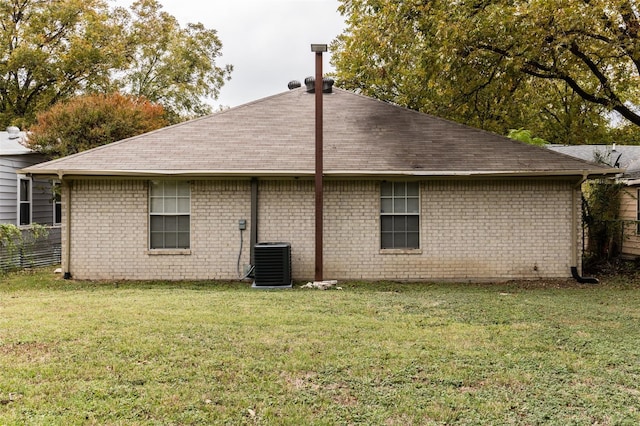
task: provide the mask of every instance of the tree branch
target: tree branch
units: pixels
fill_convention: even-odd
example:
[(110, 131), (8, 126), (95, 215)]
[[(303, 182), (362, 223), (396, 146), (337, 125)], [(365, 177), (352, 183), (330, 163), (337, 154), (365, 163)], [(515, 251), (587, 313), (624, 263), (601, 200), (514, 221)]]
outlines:
[[(567, 74), (562, 72), (556, 66), (548, 66), (534, 60), (525, 60), (524, 65), (521, 69), (525, 73), (534, 77), (546, 79), (554, 79), (564, 81), (584, 100), (604, 106), (615, 111), (634, 124), (640, 126), (640, 115), (624, 104), (613, 91), (607, 78), (593, 61), (585, 54), (581, 51), (575, 42), (569, 48), (570, 52), (580, 59), (589, 69), (598, 80), (603, 88), (606, 96), (598, 96), (585, 90), (576, 80)], [(509, 58), (517, 57), (509, 51), (495, 46), (480, 43), (478, 47)]]

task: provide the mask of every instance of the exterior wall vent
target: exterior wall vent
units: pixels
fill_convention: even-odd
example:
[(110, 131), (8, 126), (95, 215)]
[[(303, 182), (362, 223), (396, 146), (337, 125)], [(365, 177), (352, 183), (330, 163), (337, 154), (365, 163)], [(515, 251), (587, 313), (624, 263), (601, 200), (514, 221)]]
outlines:
[(267, 243), (259, 243), (254, 246), (254, 279), (253, 288), (288, 288), (292, 287), (291, 269), (291, 247), (289, 243), (273, 242)]
[[(323, 78), (322, 91), (324, 93), (332, 93), (332, 87), (334, 83), (334, 79), (325, 77)], [(307, 77), (304, 81), (306, 88), (307, 93), (315, 93), (315, 77)]]
[(14, 126), (8, 126), (6, 130), (8, 134), (8, 139), (12, 140), (19, 139), (20, 137), (20, 130), (18, 127)]

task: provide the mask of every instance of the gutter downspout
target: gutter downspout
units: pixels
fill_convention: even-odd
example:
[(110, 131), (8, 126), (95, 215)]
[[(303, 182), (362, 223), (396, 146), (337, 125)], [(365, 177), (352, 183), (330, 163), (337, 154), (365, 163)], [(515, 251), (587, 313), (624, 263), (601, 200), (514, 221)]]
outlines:
[(579, 275), (577, 266), (579, 261), (578, 248), (577, 250), (578, 217), (576, 205), (577, 201), (577, 196), (576, 194), (588, 177), (585, 172), (580, 180), (572, 190), (572, 226), (571, 237), (572, 241), (571, 246), (572, 258), (573, 266), (570, 267), (572, 276), (578, 283), (596, 284), (600, 283), (598, 279), (591, 277), (583, 277)]
[(254, 249), (258, 239), (258, 178), (254, 177), (251, 180), (251, 198), (250, 227), (251, 225), (250, 234), (250, 265), (255, 265), (254, 257), (255, 258)]
[(70, 279), (72, 278), (70, 270), (71, 270), (71, 204), (72, 182), (67, 180), (64, 180), (62, 175), (58, 176), (63, 184), (63, 186), (66, 190), (65, 208), (66, 212), (65, 225), (66, 243), (64, 249), (65, 263), (63, 279)]

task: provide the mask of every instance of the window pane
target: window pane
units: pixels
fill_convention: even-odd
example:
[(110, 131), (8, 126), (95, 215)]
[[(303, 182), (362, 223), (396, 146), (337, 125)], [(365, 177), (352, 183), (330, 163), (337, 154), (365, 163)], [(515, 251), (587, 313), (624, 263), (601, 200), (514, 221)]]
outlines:
[(403, 198), (397, 198), (395, 199), (394, 200), (394, 213), (406, 213), (406, 206), (405, 199)]
[(165, 238), (164, 244), (164, 248), (177, 248), (177, 234), (173, 232), (169, 232), (164, 234), (164, 240)]
[(398, 232), (405, 232), (406, 228), (406, 217), (404, 216), (394, 216), (393, 219), (393, 231), (397, 233)]
[(189, 213), (190, 211), (190, 199), (188, 198), (178, 198), (177, 212), (180, 213)]
[(381, 212), (384, 213), (392, 213), (393, 211), (393, 200), (389, 198), (385, 198), (381, 199)]
[(165, 198), (164, 201), (164, 213), (177, 213), (177, 200), (174, 198)]
[(30, 199), (30, 182), (29, 180), (21, 179), (20, 182), (20, 201), (29, 201)]
[(30, 205), (27, 201), (26, 203), (20, 203), (20, 225), (29, 225), (30, 223)]
[(189, 197), (190, 195), (190, 183), (188, 182), (179, 182), (177, 185), (177, 195), (181, 197)]
[(407, 233), (407, 248), (418, 248), (420, 247), (419, 242), (419, 233), (417, 232), (411, 232)]
[(62, 207), (60, 203), (56, 203), (54, 213), (54, 223), (58, 224), (62, 222), (62, 212), (61, 207)]
[(164, 211), (164, 206), (163, 199), (161, 198), (151, 198), (151, 212), (156, 213), (163, 213)]
[(177, 182), (175, 182), (167, 181), (163, 183), (164, 185), (164, 196), (167, 197), (173, 197), (177, 196)]
[(177, 230), (177, 217), (173, 216), (164, 216), (164, 231), (167, 232), (176, 232)]
[(190, 229), (190, 217), (188, 216), (179, 216), (178, 219), (177, 230), (180, 232), (184, 232), (189, 233)]
[(405, 248), (406, 246), (406, 234), (404, 233), (396, 233), (394, 234), (393, 243), (393, 247), (396, 248)]
[(393, 184), (389, 182), (382, 182), (381, 185), (381, 196), (386, 197), (391, 197), (393, 194)]
[(410, 196), (418, 197), (419, 195), (419, 183), (417, 182), (411, 182), (406, 184), (407, 186), (407, 195)]
[(405, 230), (413, 232), (418, 232), (419, 230), (419, 217), (417, 216), (407, 216), (407, 222)]
[(150, 195), (154, 197), (161, 197), (163, 194), (163, 187), (162, 182), (155, 181), (151, 181), (150, 184)]
[(164, 228), (164, 217), (162, 216), (151, 216), (150, 221), (150, 229), (152, 233), (157, 232), (163, 232)]
[(394, 234), (385, 232), (381, 234), (381, 248), (393, 248), (393, 235)]
[(189, 233), (184, 233), (182, 232), (178, 234), (178, 243), (177, 247), (180, 248), (189, 248), (190, 246), (190, 237)]
[(397, 197), (404, 197), (406, 194), (406, 183), (404, 182), (398, 182), (394, 184), (394, 196)]
[(160, 232), (153, 232), (151, 233), (150, 242), (150, 248), (153, 249), (157, 249), (164, 248), (164, 240), (163, 238), (164, 234)]
[(381, 231), (384, 232), (393, 232), (393, 216), (382, 216), (381, 219)]
[(407, 201), (407, 212), (410, 213), (418, 213), (419, 211), (419, 199), (417, 198), (408, 198)]

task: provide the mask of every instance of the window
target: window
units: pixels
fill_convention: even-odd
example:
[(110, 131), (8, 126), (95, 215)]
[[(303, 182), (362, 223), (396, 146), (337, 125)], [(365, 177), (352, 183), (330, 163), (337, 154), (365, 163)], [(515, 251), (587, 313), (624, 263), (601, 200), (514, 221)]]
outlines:
[(18, 225), (30, 225), (32, 221), (32, 188), (31, 179), (27, 177), (19, 176), (18, 179)]
[(381, 249), (415, 249), (419, 248), (419, 213), (420, 207), (419, 186), (419, 182), (381, 182)]
[(60, 182), (55, 181), (52, 183), (53, 199), (53, 225), (60, 225), (62, 222), (62, 212), (61, 191), (61, 187)]
[(151, 181), (149, 192), (150, 230), (150, 249), (190, 249), (190, 183), (175, 181)]

